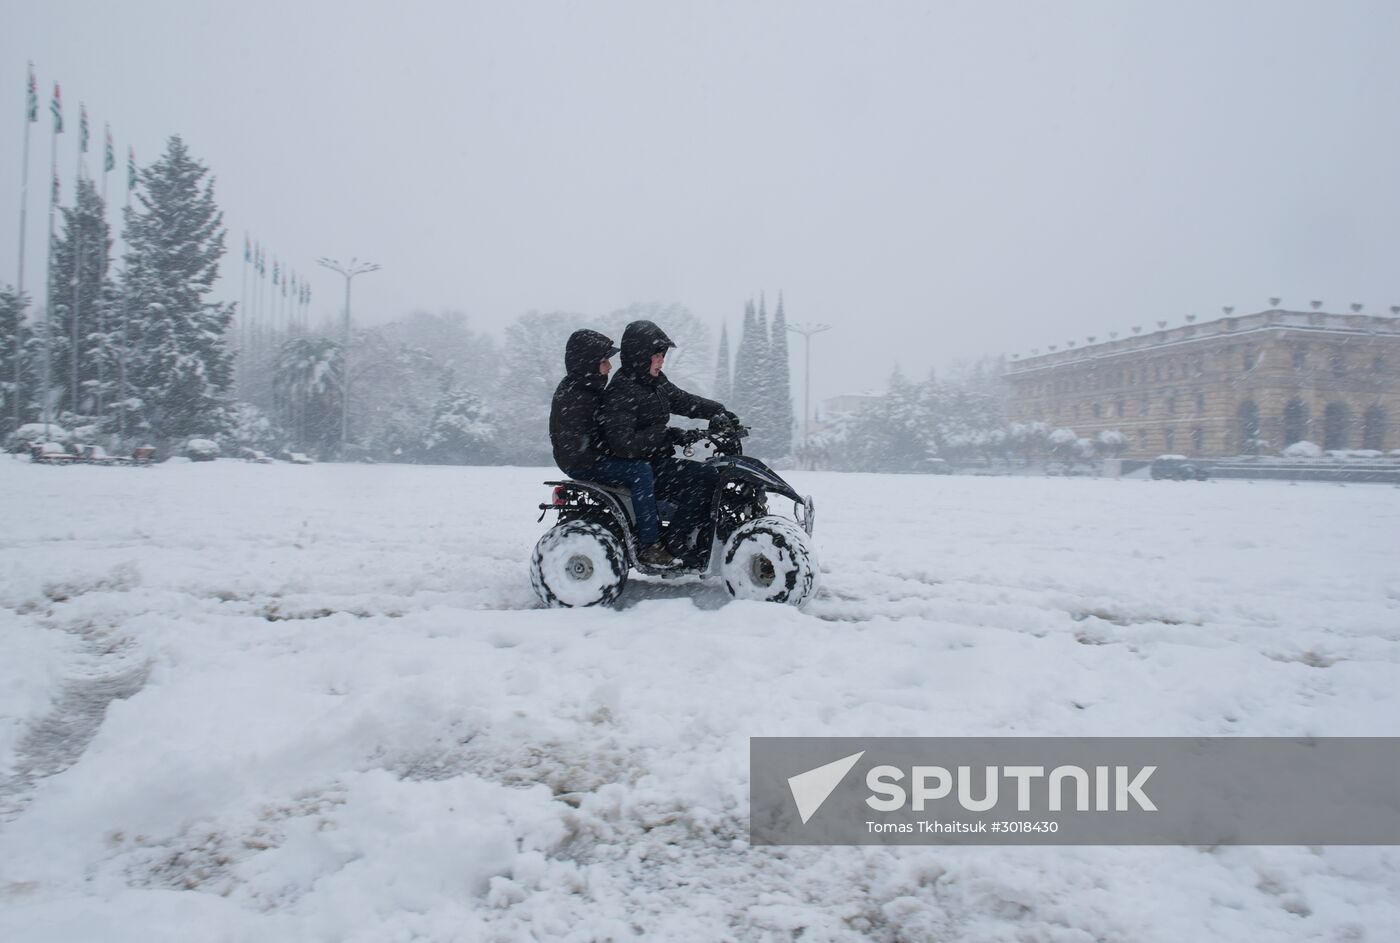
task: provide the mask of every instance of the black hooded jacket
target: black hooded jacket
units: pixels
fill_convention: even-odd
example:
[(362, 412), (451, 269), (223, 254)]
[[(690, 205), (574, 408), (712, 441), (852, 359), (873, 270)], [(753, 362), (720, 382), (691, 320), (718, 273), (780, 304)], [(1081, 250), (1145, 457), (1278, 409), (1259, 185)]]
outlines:
[(676, 387), (662, 372), (654, 378), (648, 373), (652, 354), (676, 346), (654, 322), (640, 320), (629, 323), (624, 332), (621, 345), (621, 368), (608, 386), (604, 395), (601, 417), (607, 452), (622, 458), (648, 460), (671, 457), (673, 447), (667, 428), (671, 414), (709, 419), (725, 410), (720, 403), (691, 394)]
[(605, 454), (598, 417), (607, 377), (599, 372), (600, 362), (618, 351), (611, 339), (596, 331), (580, 330), (574, 332), (567, 341), (565, 355), (566, 375), (553, 394), (549, 426), (554, 459), (559, 468), (566, 472), (589, 467)]

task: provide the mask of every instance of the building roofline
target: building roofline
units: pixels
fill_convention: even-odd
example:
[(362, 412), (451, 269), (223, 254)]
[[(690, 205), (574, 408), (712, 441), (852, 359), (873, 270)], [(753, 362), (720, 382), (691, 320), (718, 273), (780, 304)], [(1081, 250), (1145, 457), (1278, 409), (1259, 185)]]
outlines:
[(1274, 330), (1352, 336), (1400, 336), (1400, 319), (1376, 315), (1344, 314), (1315, 311), (1307, 312), (1271, 309), (1251, 314), (1224, 317), (1199, 324), (1187, 324), (1080, 347), (1006, 361), (1006, 374), (1021, 375), (1049, 368), (1114, 358), (1121, 355), (1168, 349), (1223, 337), (1234, 337)]

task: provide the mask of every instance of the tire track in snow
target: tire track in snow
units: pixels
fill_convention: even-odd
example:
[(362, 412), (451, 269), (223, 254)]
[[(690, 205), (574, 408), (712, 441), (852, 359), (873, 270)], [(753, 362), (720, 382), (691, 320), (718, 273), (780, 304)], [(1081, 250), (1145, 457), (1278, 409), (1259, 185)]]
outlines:
[(63, 685), (50, 710), (33, 721), (17, 748), (11, 776), (0, 781), (0, 825), (10, 822), (21, 813), (41, 781), (69, 769), (79, 761), (100, 728), (109, 705), (114, 701), (131, 697), (143, 688), (149, 676), (150, 661), (136, 657), (131, 640), (115, 638), (107, 631), (85, 622), (61, 629), (83, 637), (82, 655), (92, 671), (71, 678)]

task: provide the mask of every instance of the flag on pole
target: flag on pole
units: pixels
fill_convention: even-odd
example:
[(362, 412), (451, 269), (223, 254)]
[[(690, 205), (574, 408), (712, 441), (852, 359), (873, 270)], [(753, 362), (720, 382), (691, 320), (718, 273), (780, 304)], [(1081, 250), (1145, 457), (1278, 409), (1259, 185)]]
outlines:
[(135, 190), (137, 181), (137, 171), (134, 151), (134, 147), (129, 147), (128, 160), (128, 181), (127, 186), (129, 191)]
[(63, 123), (61, 97), (61, 92), (59, 84), (55, 81), (53, 97), (51, 103), (51, 111), (54, 123), (53, 130), (55, 134), (63, 133)]
[(28, 85), (26, 103), (26, 113), (27, 121), (31, 123), (38, 121), (38, 102), (37, 83), (31, 62), (29, 66)]
[(80, 151), (85, 154), (88, 150), (89, 134), (89, 128), (87, 115), (85, 107), (85, 103), (80, 103)]
[(103, 169), (104, 173), (112, 171), (115, 166), (114, 150), (112, 137), (109, 124), (105, 124), (105, 139), (104, 162)]
[(280, 272), (280, 265), (275, 256), (274, 258), (272, 280), (272, 284), (275, 286), (279, 284)]
[(60, 181), (57, 172), (55, 172), (53, 178), (52, 184), (51, 199), (56, 206), (60, 200)]
[(245, 246), (244, 259), (245, 263), (251, 261), (252, 255), (251, 244), (247, 235), (245, 233)]

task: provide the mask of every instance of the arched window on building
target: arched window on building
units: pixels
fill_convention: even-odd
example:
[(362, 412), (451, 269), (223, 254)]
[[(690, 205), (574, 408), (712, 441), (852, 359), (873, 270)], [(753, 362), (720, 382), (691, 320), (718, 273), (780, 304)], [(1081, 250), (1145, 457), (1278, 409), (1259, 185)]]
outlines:
[(1237, 431), (1240, 451), (1247, 453), (1257, 453), (1260, 446), (1260, 422), (1258, 406), (1253, 400), (1246, 400), (1239, 405), (1237, 412)]
[(1344, 403), (1338, 402), (1332, 402), (1326, 406), (1324, 414), (1323, 445), (1324, 449), (1347, 449), (1348, 435), (1348, 428), (1350, 424), (1350, 411)]
[(1338, 376), (1343, 376), (1346, 372), (1346, 360), (1344, 352), (1340, 346), (1333, 346), (1330, 357), (1330, 364), (1333, 375)]
[(1150, 404), (1150, 398), (1149, 394), (1144, 394), (1140, 397), (1139, 406), (1139, 415), (1144, 416), (1148, 415)]
[(1166, 407), (1168, 415), (1175, 415), (1177, 410), (1178, 397), (1176, 391), (1174, 390), (1168, 393), (1166, 400)]
[(1302, 345), (1298, 345), (1293, 348), (1292, 353), (1292, 362), (1294, 370), (1301, 370), (1306, 368), (1306, 348)]
[(1205, 395), (1201, 392), (1197, 392), (1195, 395), (1195, 408), (1197, 415), (1205, 413)]
[(1164, 452), (1171, 453), (1175, 451), (1175, 431), (1172, 429), (1166, 429), (1163, 434), (1164, 438)]
[(1102, 413), (1101, 404), (1098, 402), (1094, 402), (1092, 406), (1092, 413), (1095, 418), (1102, 418)]
[(1300, 399), (1292, 399), (1286, 404), (1283, 415), (1283, 441), (1281, 445), (1285, 447), (1308, 438), (1308, 415), (1306, 406)]
[(1385, 410), (1378, 404), (1373, 404), (1367, 408), (1363, 415), (1362, 434), (1362, 448), (1367, 449), (1382, 450), (1385, 446)]
[(1124, 416), (1125, 412), (1125, 402), (1122, 396), (1115, 397), (1114, 406), (1115, 416), (1120, 418)]
[(1204, 429), (1200, 426), (1196, 426), (1192, 431), (1192, 455), (1200, 455), (1204, 448)]

